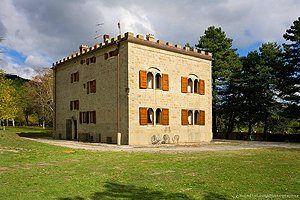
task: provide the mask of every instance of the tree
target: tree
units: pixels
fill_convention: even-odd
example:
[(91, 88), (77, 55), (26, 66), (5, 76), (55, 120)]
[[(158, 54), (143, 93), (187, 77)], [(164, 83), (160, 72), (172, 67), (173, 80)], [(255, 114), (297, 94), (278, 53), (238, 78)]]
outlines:
[(213, 133), (215, 134), (217, 131), (217, 112), (220, 107), (219, 102), (221, 97), (219, 95), (226, 87), (225, 85), (229, 83), (229, 81), (232, 76), (234, 72), (239, 71), (241, 67), (241, 63), (239, 59), (237, 54), (235, 53), (236, 49), (232, 48), (232, 39), (228, 38), (225, 33), (220, 27), (218, 28), (211, 26), (205, 31), (203, 36), (201, 36), (199, 42), (196, 46), (198, 49), (211, 52), (213, 54), (212, 69), (212, 80), (213, 102)]
[[(4, 71), (0, 71), (0, 121), (5, 120), (7, 121), (15, 117), (18, 111), (17, 102), (15, 94), (16, 94), (14, 87), (12, 85), (12, 81), (9, 80), (5, 78), (5, 74)], [(3, 122), (3, 129), (5, 129), (5, 126)]]
[(248, 53), (247, 57), (242, 59), (243, 66), (241, 73), (242, 83), (243, 81), (242, 89), (242, 93), (244, 101), (240, 101), (242, 102), (241, 109), (243, 115), (240, 116), (242, 120), (248, 124), (248, 133), (251, 134), (254, 123), (262, 122), (264, 126), (263, 130), (265, 138), (267, 133), (269, 126), (268, 127), (270, 117), (275, 111), (278, 103), (276, 99), (276, 89), (278, 83), (276, 77), (279, 71), (282, 67), (282, 50), (280, 46), (276, 43), (266, 43), (262, 44), (258, 51), (253, 51)]
[(278, 79), (281, 83), (279, 88), (280, 94), (283, 99), (287, 101), (291, 104), (295, 103), (295, 104), (299, 105), (300, 101), (299, 90), (300, 92), (300, 17), (294, 21), (292, 26), (286, 30), (286, 32), (283, 36), (286, 41), (283, 45), (284, 49), (284, 58), (285, 66), (281, 70)]
[[(54, 111), (53, 104), (54, 106), (53, 97), (53, 81), (52, 70), (47, 70), (41, 72), (37, 75), (33, 77), (31, 81), (29, 81), (26, 85), (27, 89), (27, 93), (26, 95), (29, 99), (32, 104), (33, 105), (30, 106), (34, 108), (34, 112), (38, 115), (44, 129), (45, 127), (46, 122), (51, 123), (52, 123), (53, 111)], [(27, 108), (30, 109), (30, 107)], [(26, 105), (29, 106), (31, 105)]]

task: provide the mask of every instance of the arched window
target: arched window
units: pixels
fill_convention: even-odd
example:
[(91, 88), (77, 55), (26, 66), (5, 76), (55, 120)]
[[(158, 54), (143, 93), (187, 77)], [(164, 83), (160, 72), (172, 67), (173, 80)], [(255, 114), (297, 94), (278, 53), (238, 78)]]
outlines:
[(194, 124), (196, 125), (200, 125), (200, 115), (199, 111), (196, 110), (194, 114)]
[(194, 93), (199, 93), (199, 83), (197, 79), (195, 80), (194, 81)]
[(157, 108), (159, 109), (156, 109), (156, 124), (161, 124), (162, 118), (161, 109)]
[(153, 89), (153, 74), (150, 72), (148, 72), (147, 75), (147, 88), (152, 89)]
[(154, 113), (152, 108), (150, 108), (147, 110), (147, 114), (148, 124), (153, 124), (154, 120)]
[(188, 124), (191, 125), (193, 124), (193, 113), (190, 109), (188, 112)]
[(189, 78), (188, 81), (188, 93), (192, 93), (193, 91), (193, 82), (191, 78)]
[(162, 79), (160, 74), (158, 72), (155, 76), (155, 88), (157, 89), (161, 89), (162, 87), (162, 80), (160, 79)]

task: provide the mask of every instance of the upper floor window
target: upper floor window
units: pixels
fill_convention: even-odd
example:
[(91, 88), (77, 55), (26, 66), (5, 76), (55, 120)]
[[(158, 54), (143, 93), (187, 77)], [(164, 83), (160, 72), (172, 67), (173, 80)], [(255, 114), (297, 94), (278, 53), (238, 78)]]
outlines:
[(155, 89), (162, 89), (162, 84), (161, 86), (162, 82), (161, 84), (162, 80), (161, 82), (162, 77), (161, 76), (158, 72), (155, 76)]
[(86, 86), (87, 90), (87, 94), (92, 93), (96, 93), (96, 80), (91, 81), (87, 82), (87, 88)]
[(148, 71), (140, 70), (139, 75), (139, 83), (140, 89), (155, 89), (159, 90), (168, 91), (169, 89), (169, 78), (168, 74), (163, 74), (157, 69), (150, 68)]
[(74, 72), (76, 73), (72, 73), (71, 76), (71, 83), (76, 82), (80, 81), (79, 80), (79, 72)]
[(153, 74), (150, 72), (148, 72), (147, 75), (147, 88), (149, 89), (153, 89), (153, 84), (154, 86), (153, 81), (154, 83), (153, 78)]
[(188, 90), (187, 88), (188, 91), (186, 92), (191, 93), (193, 92), (193, 82), (191, 78), (189, 78), (188, 81)]
[(203, 80), (199, 80), (195, 75), (191, 75), (191, 77), (181, 77), (181, 92), (184, 93), (193, 93), (203, 95), (205, 94), (205, 81)]

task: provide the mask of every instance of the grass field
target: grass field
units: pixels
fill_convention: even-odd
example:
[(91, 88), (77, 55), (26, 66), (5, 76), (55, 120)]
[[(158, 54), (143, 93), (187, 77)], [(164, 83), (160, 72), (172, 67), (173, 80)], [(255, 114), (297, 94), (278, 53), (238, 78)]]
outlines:
[(95, 152), (76, 150), (44, 144), (23, 139), (17, 133), (34, 136), (39, 134), (47, 136), (50, 132), (39, 129), (25, 128), (7, 128), (6, 132), (0, 129), (0, 199), (59, 199), (64, 200), (99, 199), (133, 199), (137, 200), (150, 199), (160, 200), (165, 199), (247, 199), (300, 199), (300, 151), (295, 149), (268, 149), (250, 150), (169, 154), (157, 153)]

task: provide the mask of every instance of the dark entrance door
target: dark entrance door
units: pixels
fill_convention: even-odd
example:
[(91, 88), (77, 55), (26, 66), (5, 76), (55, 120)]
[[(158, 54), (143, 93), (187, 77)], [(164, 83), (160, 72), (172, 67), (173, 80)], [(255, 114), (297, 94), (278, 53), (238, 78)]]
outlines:
[(71, 140), (72, 138), (72, 120), (71, 119), (67, 119), (66, 122), (66, 138), (67, 140)]
[(74, 120), (74, 139), (77, 140), (77, 120)]

